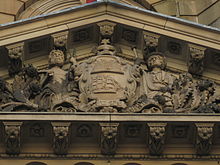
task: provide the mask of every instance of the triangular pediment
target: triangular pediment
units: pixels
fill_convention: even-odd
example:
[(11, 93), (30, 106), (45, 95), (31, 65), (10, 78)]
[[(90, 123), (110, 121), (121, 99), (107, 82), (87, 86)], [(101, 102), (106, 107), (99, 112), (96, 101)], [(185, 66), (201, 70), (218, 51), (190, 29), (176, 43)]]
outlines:
[(186, 21), (139, 8), (107, 0), (95, 2), (7, 24), (0, 25), (0, 136), (0, 145), (6, 144), (1, 150), (1, 162), (15, 162), (19, 161), (26, 164), (30, 161), (40, 160), (57, 165), (61, 159), (63, 163), (88, 164), (84, 160), (100, 164), (119, 164), (134, 165), (137, 160), (140, 164), (164, 163), (176, 163), (188, 161), (195, 163), (203, 161), (217, 161), (220, 157), (219, 153), (220, 95), (220, 30)]

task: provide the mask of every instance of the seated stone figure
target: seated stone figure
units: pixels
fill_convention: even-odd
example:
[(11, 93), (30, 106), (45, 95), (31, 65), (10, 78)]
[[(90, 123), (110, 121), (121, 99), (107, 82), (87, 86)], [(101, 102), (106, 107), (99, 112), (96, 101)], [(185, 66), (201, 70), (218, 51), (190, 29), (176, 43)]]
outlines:
[(144, 93), (146, 96), (148, 100), (154, 100), (162, 106), (163, 111), (172, 111), (173, 109), (173, 105), (171, 93), (172, 85), (175, 78), (174, 76), (169, 73), (165, 71), (164, 71), (166, 67), (166, 60), (163, 54), (159, 52), (153, 52), (155, 53), (151, 53), (147, 59), (146, 64), (147, 62), (148, 71), (143, 71), (143, 83)]

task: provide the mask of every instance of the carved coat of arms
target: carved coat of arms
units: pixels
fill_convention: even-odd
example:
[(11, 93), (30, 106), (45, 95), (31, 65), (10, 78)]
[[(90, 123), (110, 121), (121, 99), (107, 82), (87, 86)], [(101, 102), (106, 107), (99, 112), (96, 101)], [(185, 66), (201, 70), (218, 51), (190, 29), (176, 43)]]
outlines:
[(135, 93), (136, 87), (137, 87), (135, 79), (132, 77), (131, 70), (132, 67), (121, 58), (116, 56), (116, 49), (110, 44), (109, 40), (105, 39), (101, 41), (101, 45), (97, 47), (97, 56), (92, 57), (78, 67), (83, 69), (83, 71), (80, 71), (81, 73), (79, 81), (79, 88), (81, 93), (80, 96), (81, 106), (81, 110), (93, 111), (116, 112), (120, 112), (128, 106), (128, 101)]

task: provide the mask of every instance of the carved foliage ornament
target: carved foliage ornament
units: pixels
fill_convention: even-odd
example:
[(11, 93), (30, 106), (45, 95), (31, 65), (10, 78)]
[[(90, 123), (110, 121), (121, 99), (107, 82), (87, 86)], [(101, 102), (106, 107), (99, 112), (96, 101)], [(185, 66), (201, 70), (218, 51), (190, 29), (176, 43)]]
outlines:
[(4, 122), (5, 130), (5, 142), (6, 150), (6, 154), (13, 155), (19, 154), (20, 152), (20, 127), (22, 123), (20, 122)]
[(190, 56), (188, 64), (188, 72), (192, 74), (193, 75), (202, 75), (204, 68), (204, 59), (205, 55), (204, 53), (206, 48), (199, 46), (191, 44), (189, 44), (190, 52)]
[(105, 155), (114, 155), (116, 152), (118, 140), (117, 137), (117, 129), (119, 124), (117, 123), (100, 123), (101, 129), (101, 153)]
[(147, 32), (143, 32), (143, 35), (145, 43), (146, 48), (145, 49), (146, 53), (149, 54), (149, 53), (157, 51), (158, 43), (159, 38), (160, 36), (156, 34)]
[(21, 71), (22, 67), (23, 63), (22, 65), (22, 61), (24, 50), (24, 43), (22, 42), (23, 43), (13, 44), (15, 45), (10, 45), (6, 47), (8, 51), (9, 57), (9, 62), (8, 71), (10, 76), (13, 76), (17, 74)]
[(70, 143), (69, 130), (70, 123), (56, 123), (54, 122), (52, 123), (54, 135), (53, 144), (54, 153), (58, 155), (64, 155), (68, 153), (69, 143)]
[(197, 131), (196, 146), (197, 154), (202, 155), (208, 155), (210, 153), (212, 145), (213, 129), (214, 124), (210, 123), (197, 123), (196, 125)]
[(99, 29), (100, 27), (100, 32), (103, 37), (107, 37), (112, 36), (114, 32), (114, 27), (117, 25), (115, 23), (107, 22), (108, 21), (104, 22), (98, 23)]
[(149, 147), (149, 151), (151, 155), (161, 155), (163, 153), (165, 140), (165, 131), (166, 123), (150, 123), (148, 124), (149, 128), (149, 142), (148, 140)]

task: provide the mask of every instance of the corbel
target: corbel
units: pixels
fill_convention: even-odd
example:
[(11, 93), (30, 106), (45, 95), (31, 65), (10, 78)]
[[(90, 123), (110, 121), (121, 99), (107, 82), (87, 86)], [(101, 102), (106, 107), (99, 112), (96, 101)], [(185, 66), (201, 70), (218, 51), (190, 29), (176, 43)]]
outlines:
[(105, 155), (114, 155), (116, 152), (117, 147), (118, 143), (118, 137), (117, 135), (119, 123), (100, 123), (101, 131), (101, 153)]
[(20, 145), (21, 147), (20, 140), (20, 130), (22, 123), (23, 122), (3, 122), (5, 130), (5, 140), (6, 154), (12, 155), (16, 155), (20, 153)]
[(147, 124), (149, 128), (149, 136), (148, 140), (149, 150), (150, 155), (161, 155), (163, 153), (165, 141), (166, 129), (166, 127), (167, 123), (149, 123)]
[(54, 136), (53, 139), (53, 149), (55, 154), (60, 155), (64, 155), (68, 153), (69, 146), (70, 140), (70, 124), (72, 123), (68, 122), (54, 122), (50, 123), (52, 124)]
[(108, 38), (108, 39), (112, 40), (112, 37), (114, 33), (114, 31), (116, 24), (108, 21), (104, 21), (104, 22), (97, 23), (97, 26), (98, 24), (100, 30), (101, 38), (100, 40), (104, 38)]
[(143, 36), (145, 44), (145, 50), (146, 54), (147, 54), (157, 51), (158, 45), (158, 41), (160, 37), (160, 35), (154, 33), (143, 31)]
[(65, 57), (66, 59), (67, 44), (68, 39), (69, 31), (63, 31), (65, 32), (61, 32), (53, 34), (51, 36), (53, 40), (53, 48), (56, 49), (63, 51), (64, 55), (65, 53)]
[(9, 76), (13, 76), (17, 74), (21, 71), (23, 65), (22, 60), (22, 59), (24, 56), (24, 42), (19, 42), (21, 43), (18, 43), (6, 46), (6, 48), (8, 51), (9, 62), (8, 69)]
[(204, 70), (204, 64), (205, 52), (206, 48), (204, 47), (192, 44), (188, 44), (190, 52), (190, 56), (188, 62), (188, 72), (192, 74), (193, 75), (200, 75), (198, 76), (202, 75), (202, 74)]
[(214, 124), (212, 123), (195, 123), (196, 127), (196, 141), (195, 145), (196, 151), (198, 155), (208, 155), (210, 152), (212, 147), (213, 131)]

